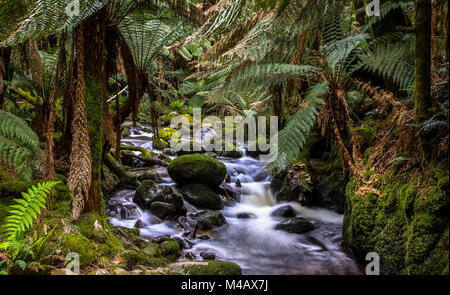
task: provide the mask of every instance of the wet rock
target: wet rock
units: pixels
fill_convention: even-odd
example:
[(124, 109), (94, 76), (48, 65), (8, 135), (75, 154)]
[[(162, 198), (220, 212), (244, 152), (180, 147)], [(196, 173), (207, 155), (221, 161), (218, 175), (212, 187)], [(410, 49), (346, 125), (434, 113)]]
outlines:
[(155, 215), (161, 219), (166, 219), (164, 218), (168, 217), (176, 216), (176, 207), (172, 204), (165, 202), (161, 202), (157, 201), (152, 203), (149, 209), (150, 212)]
[(143, 228), (143, 223), (141, 219), (138, 219), (135, 224), (134, 227), (135, 228)]
[(198, 226), (198, 222), (188, 217), (179, 217), (178, 219), (178, 223), (181, 225), (184, 230), (184, 231), (183, 235), (188, 237), (190, 238), (194, 238), (196, 230), (197, 230)]
[(242, 185), (240, 179), (239, 178), (237, 179), (235, 185), (236, 183), (236, 187), (242, 187)]
[(225, 179), (227, 171), (226, 166), (221, 162), (211, 157), (199, 154), (193, 154), (191, 155), (186, 155), (178, 157), (169, 164), (168, 169), (169, 176), (178, 184), (197, 183), (202, 183), (214, 188), (219, 186)]
[(108, 202), (108, 207), (106, 211), (107, 215), (110, 216), (114, 216), (123, 219), (134, 219), (139, 216), (139, 213), (137, 209), (136, 205), (135, 205), (131, 203), (121, 203), (120, 200), (114, 199), (110, 199)]
[(194, 253), (190, 252), (185, 252), (184, 255), (185, 258), (190, 260), (194, 260), (196, 257)]
[(219, 195), (223, 197), (223, 201), (227, 206), (231, 205), (236, 202), (239, 202), (240, 200), (241, 193), (239, 189), (236, 189), (227, 183), (222, 183), (216, 190), (219, 194)]
[(189, 217), (198, 222), (198, 229), (203, 230), (209, 230), (213, 228), (214, 227), (218, 227), (223, 225), (227, 223), (226, 222), (225, 218), (221, 212), (219, 211), (207, 210), (205, 210), (195, 213), (189, 215)]
[(287, 218), (291, 217), (295, 217), (297, 213), (296, 212), (290, 205), (286, 205), (277, 209), (271, 213), (272, 216), (279, 217), (283, 217)]
[(152, 180), (157, 183), (163, 183), (164, 181), (156, 171), (150, 170), (149, 171), (145, 171), (143, 174), (138, 177), (139, 181), (141, 181), (141, 182), (145, 180)]
[(200, 255), (203, 258), (207, 260), (213, 260), (217, 257), (216, 256), (214, 253), (206, 252), (200, 252), (199, 256)]
[(287, 168), (283, 171), (273, 177), (270, 186), (273, 192), (276, 193), (276, 200), (279, 202), (287, 202), (296, 201), (302, 204), (306, 205), (311, 197), (312, 180), (310, 175), (306, 171), (306, 166), (301, 163), (295, 165), (291, 168)]
[(222, 209), (223, 207), (222, 201), (219, 195), (209, 187), (204, 184), (198, 183), (191, 183), (186, 185), (179, 189), (179, 191), (188, 202), (193, 205), (199, 208), (215, 210)]
[(170, 235), (160, 235), (162, 236), (158, 236), (151, 239), (152, 244), (153, 243), (157, 243), (159, 244), (165, 241), (170, 239)]
[(238, 213), (236, 216), (236, 218), (241, 219), (257, 218), (256, 217), (256, 215), (251, 213)]
[(198, 239), (203, 240), (208, 240), (211, 238), (207, 235), (201, 235), (197, 237)]
[(277, 230), (282, 230), (291, 233), (301, 234), (305, 233), (314, 229), (314, 225), (312, 223), (305, 219), (300, 217), (293, 217), (283, 221), (275, 226), (276, 231)]
[(176, 155), (176, 151), (174, 149), (168, 148), (166, 148), (162, 150), (162, 153), (166, 154), (164, 155), (174, 156)]
[(132, 200), (143, 208), (148, 210), (152, 213), (160, 218), (169, 218), (186, 214), (186, 209), (184, 205), (182, 195), (173, 192), (172, 188), (162, 185), (158, 185), (152, 180), (145, 180), (137, 189)]

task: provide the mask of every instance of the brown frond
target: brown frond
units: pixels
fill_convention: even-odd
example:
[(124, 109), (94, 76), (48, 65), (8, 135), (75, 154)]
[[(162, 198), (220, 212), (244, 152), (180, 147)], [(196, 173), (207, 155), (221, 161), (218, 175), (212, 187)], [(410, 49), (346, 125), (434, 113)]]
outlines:
[(76, 42), (77, 64), (76, 75), (77, 73), (77, 81), (75, 89), (75, 95), (72, 101), (74, 113), (72, 124), (72, 148), (70, 156), (70, 169), (68, 181), (68, 186), (72, 196), (72, 219), (78, 219), (83, 209), (88, 196), (91, 183), (91, 162), (87, 115), (85, 104), (85, 95), (84, 64), (83, 29), (81, 25), (76, 32)]

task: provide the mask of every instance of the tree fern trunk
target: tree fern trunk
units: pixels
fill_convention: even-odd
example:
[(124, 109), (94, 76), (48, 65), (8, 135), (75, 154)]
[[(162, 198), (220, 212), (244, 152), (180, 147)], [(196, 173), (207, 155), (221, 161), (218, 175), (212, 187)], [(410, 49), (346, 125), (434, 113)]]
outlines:
[[(432, 9), (432, 0), (416, 0), (416, 17), (415, 30), (416, 34), (415, 43), (415, 112), (417, 123), (420, 124), (430, 118), (429, 111), (431, 105), (431, 31)], [(421, 134), (421, 141), (423, 149), (427, 153), (430, 149), (431, 139), (429, 135), (425, 134)]]
[(3, 81), (8, 79), (8, 70), (11, 54), (11, 48), (9, 47), (0, 47), (0, 108), (1, 110), (4, 102), (4, 98), (5, 92)]
[(72, 196), (72, 219), (78, 219), (84, 208), (86, 200), (88, 199), (91, 182), (91, 156), (89, 140), (88, 125), (88, 121), (86, 112), (85, 97), (86, 88), (85, 85), (84, 66), (85, 62), (84, 55), (84, 45), (83, 26), (81, 25), (76, 31), (76, 50), (77, 56), (76, 79), (75, 94), (72, 100), (73, 109), (72, 134), (72, 142), (70, 158), (70, 171), (68, 181), (68, 186)]
[(103, 56), (105, 49), (105, 35), (107, 14), (105, 9), (102, 9), (90, 17), (83, 23), (85, 66), (86, 94), (85, 98), (88, 123), (91, 157), (92, 161), (91, 172), (91, 184), (84, 212), (101, 211), (102, 204), (101, 176), (103, 148), (103, 94), (102, 85), (105, 72), (105, 65)]
[[(65, 43), (66, 33), (63, 33), (60, 39), (59, 44), (59, 49), (56, 70), (52, 92), (48, 119), (47, 124), (47, 130), (46, 145), (45, 149), (46, 159), (44, 172), (46, 180), (54, 180), (55, 175), (54, 158), (54, 141), (53, 134), (55, 126), (55, 116), (56, 100), (63, 95), (63, 90), (65, 85), (66, 65), (66, 58)], [(48, 208), (51, 208), (52, 199), (51, 195), (47, 200)]]

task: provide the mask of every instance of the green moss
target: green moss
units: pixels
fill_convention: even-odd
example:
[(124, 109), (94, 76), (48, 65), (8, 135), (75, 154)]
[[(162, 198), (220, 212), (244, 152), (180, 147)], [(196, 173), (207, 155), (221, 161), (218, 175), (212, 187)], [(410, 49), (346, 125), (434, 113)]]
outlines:
[(83, 267), (91, 264), (95, 262), (97, 258), (97, 256), (94, 245), (85, 237), (79, 234), (70, 233), (63, 236), (63, 242), (62, 240), (63, 247), (66, 253), (70, 252), (74, 252), (79, 254), (80, 258), (80, 263)]
[(29, 188), (31, 188), (33, 184), (36, 184), (36, 182), (24, 181), (6, 181), (8, 182), (4, 182), (0, 183), (0, 198), (6, 198), (11, 197), (18, 198), (22, 196), (22, 192), (26, 192)]
[(155, 243), (148, 243), (143, 250), (144, 253), (151, 257), (160, 257), (162, 254), (161, 250), (159, 245)]
[(182, 270), (181, 269), (182, 273), (190, 275), (241, 275), (242, 271), (240, 267), (236, 264), (231, 262), (215, 261), (206, 260), (199, 263), (192, 263), (186, 264), (181, 266)]
[(180, 136), (180, 134), (177, 130), (172, 128), (167, 127), (159, 130), (158, 129), (158, 134), (160, 139), (167, 141), (165, 142), (170, 142), (173, 136)]
[(103, 141), (103, 97), (100, 76), (90, 73), (86, 73), (85, 77), (86, 83), (86, 93), (85, 97), (86, 103), (86, 110), (88, 122), (89, 139), (91, 156), (91, 167), (92, 177), (90, 191), (89, 193), (90, 197), (86, 206), (88, 210), (99, 211), (101, 210), (101, 201), (102, 197), (101, 182), (101, 177)]
[(369, 194), (361, 196), (355, 194), (355, 185), (352, 181), (348, 182), (346, 193), (347, 200), (343, 228), (343, 236), (344, 244), (351, 247), (360, 258), (364, 258), (365, 254), (369, 252), (377, 252), (380, 256), (382, 274), (439, 274), (448, 272), (448, 217), (446, 213), (448, 209), (448, 196), (437, 186), (430, 185), (428, 189), (418, 191), (415, 186), (416, 181), (412, 181), (405, 183), (396, 182), (392, 185), (387, 183), (382, 189), (382, 193), (379, 197)]
[(168, 241), (164, 241), (160, 246), (162, 251), (162, 254), (170, 260), (173, 261), (177, 259), (181, 254), (181, 250), (180, 246), (177, 241), (173, 240), (166, 240)]
[[(123, 246), (119, 239), (112, 233), (109, 226), (104, 217), (99, 214), (95, 212), (90, 212), (92, 213), (83, 214), (79, 220), (75, 222), (75, 225), (78, 226), (80, 233), (84, 236), (93, 241), (97, 244), (97, 248), (102, 256), (107, 255), (111, 256), (120, 251), (123, 250)], [(97, 228), (93, 225), (98, 224)]]
[(135, 269), (138, 265), (154, 267), (158, 267), (163, 266), (168, 263), (167, 262), (164, 258), (158, 257), (150, 257), (145, 253), (140, 251), (130, 250), (124, 250), (120, 255), (122, 258), (126, 260), (126, 268), (129, 270)]

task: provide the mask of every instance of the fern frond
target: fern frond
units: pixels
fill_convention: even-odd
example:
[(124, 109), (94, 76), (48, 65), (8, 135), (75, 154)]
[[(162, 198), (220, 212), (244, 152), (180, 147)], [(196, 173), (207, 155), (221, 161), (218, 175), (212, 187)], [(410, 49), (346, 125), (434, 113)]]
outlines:
[(160, 19), (156, 18), (152, 15), (141, 12), (138, 12), (124, 18), (120, 25), (120, 29), (130, 48), (137, 64), (142, 69), (149, 69), (153, 60), (159, 55), (161, 54), (165, 47), (170, 45), (184, 37), (188, 34), (187, 28), (182, 23), (172, 29)]
[(71, 14), (70, 16), (66, 13), (66, 9), (72, 1), (70, 0), (39, 0), (37, 1), (28, 1), (29, 7), (26, 14), (14, 27), (9, 33), (3, 46), (9, 46), (21, 43), (30, 38), (38, 38), (58, 32), (64, 29), (71, 30), (78, 24), (105, 6), (108, 0), (89, 0), (79, 1), (80, 7), (79, 8), (80, 15), (75, 15)]
[(0, 110), (0, 159), (9, 165), (12, 165), (17, 173), (23, 178), (29, 180), (32, 176), (32, 170), (34, 165), (39, 164), (42, 159), (41, 151), (39, 147), (39, 140), (37, 136), (26, 123), (24, 120), (10, 113)]
[(306, 141), (307, 136), (315, 124), (319, 109), (323, 106), (324, 102), (322, 96), (326, 94), (328, 90), (328, 83), (324, 82), (315, 85), (309, 88), (302, 107), (297, 113), (290, 117), (284, 129), (279, 133), (278, 140), (278, 157), (276, 161), (270, 163), (269, 167), (275, 170), (280, 170), (290, 164), (293, 159), (299, 155)]
[(389, 44), (376, 46), (373, 50), (368, 52), (369, 53), (359, 55), (361, 62), (361, 66), (365, 69), (380, 76), (385, 79), (391, 81), (397, 85), (403, 90), (414, 83), (414, 43), (412, 37), (411, 39)]
[(41, 212), (41, 209), (46, 207), (46, 199), (51, 190), (60, 181), (51, 181), (37, 184), (37, 186), (33, 186), (26, 192), (22, 192), (22, 199), (15, 199), (15, 204), (11, 205), (9, 211), (10, 215), (6, 219), (3, 228), (6, 237), (4, 243), (0, 244), (0, 248), (8, 249), (16, 241), (20, 234), (21, 234), (30, 228)]

